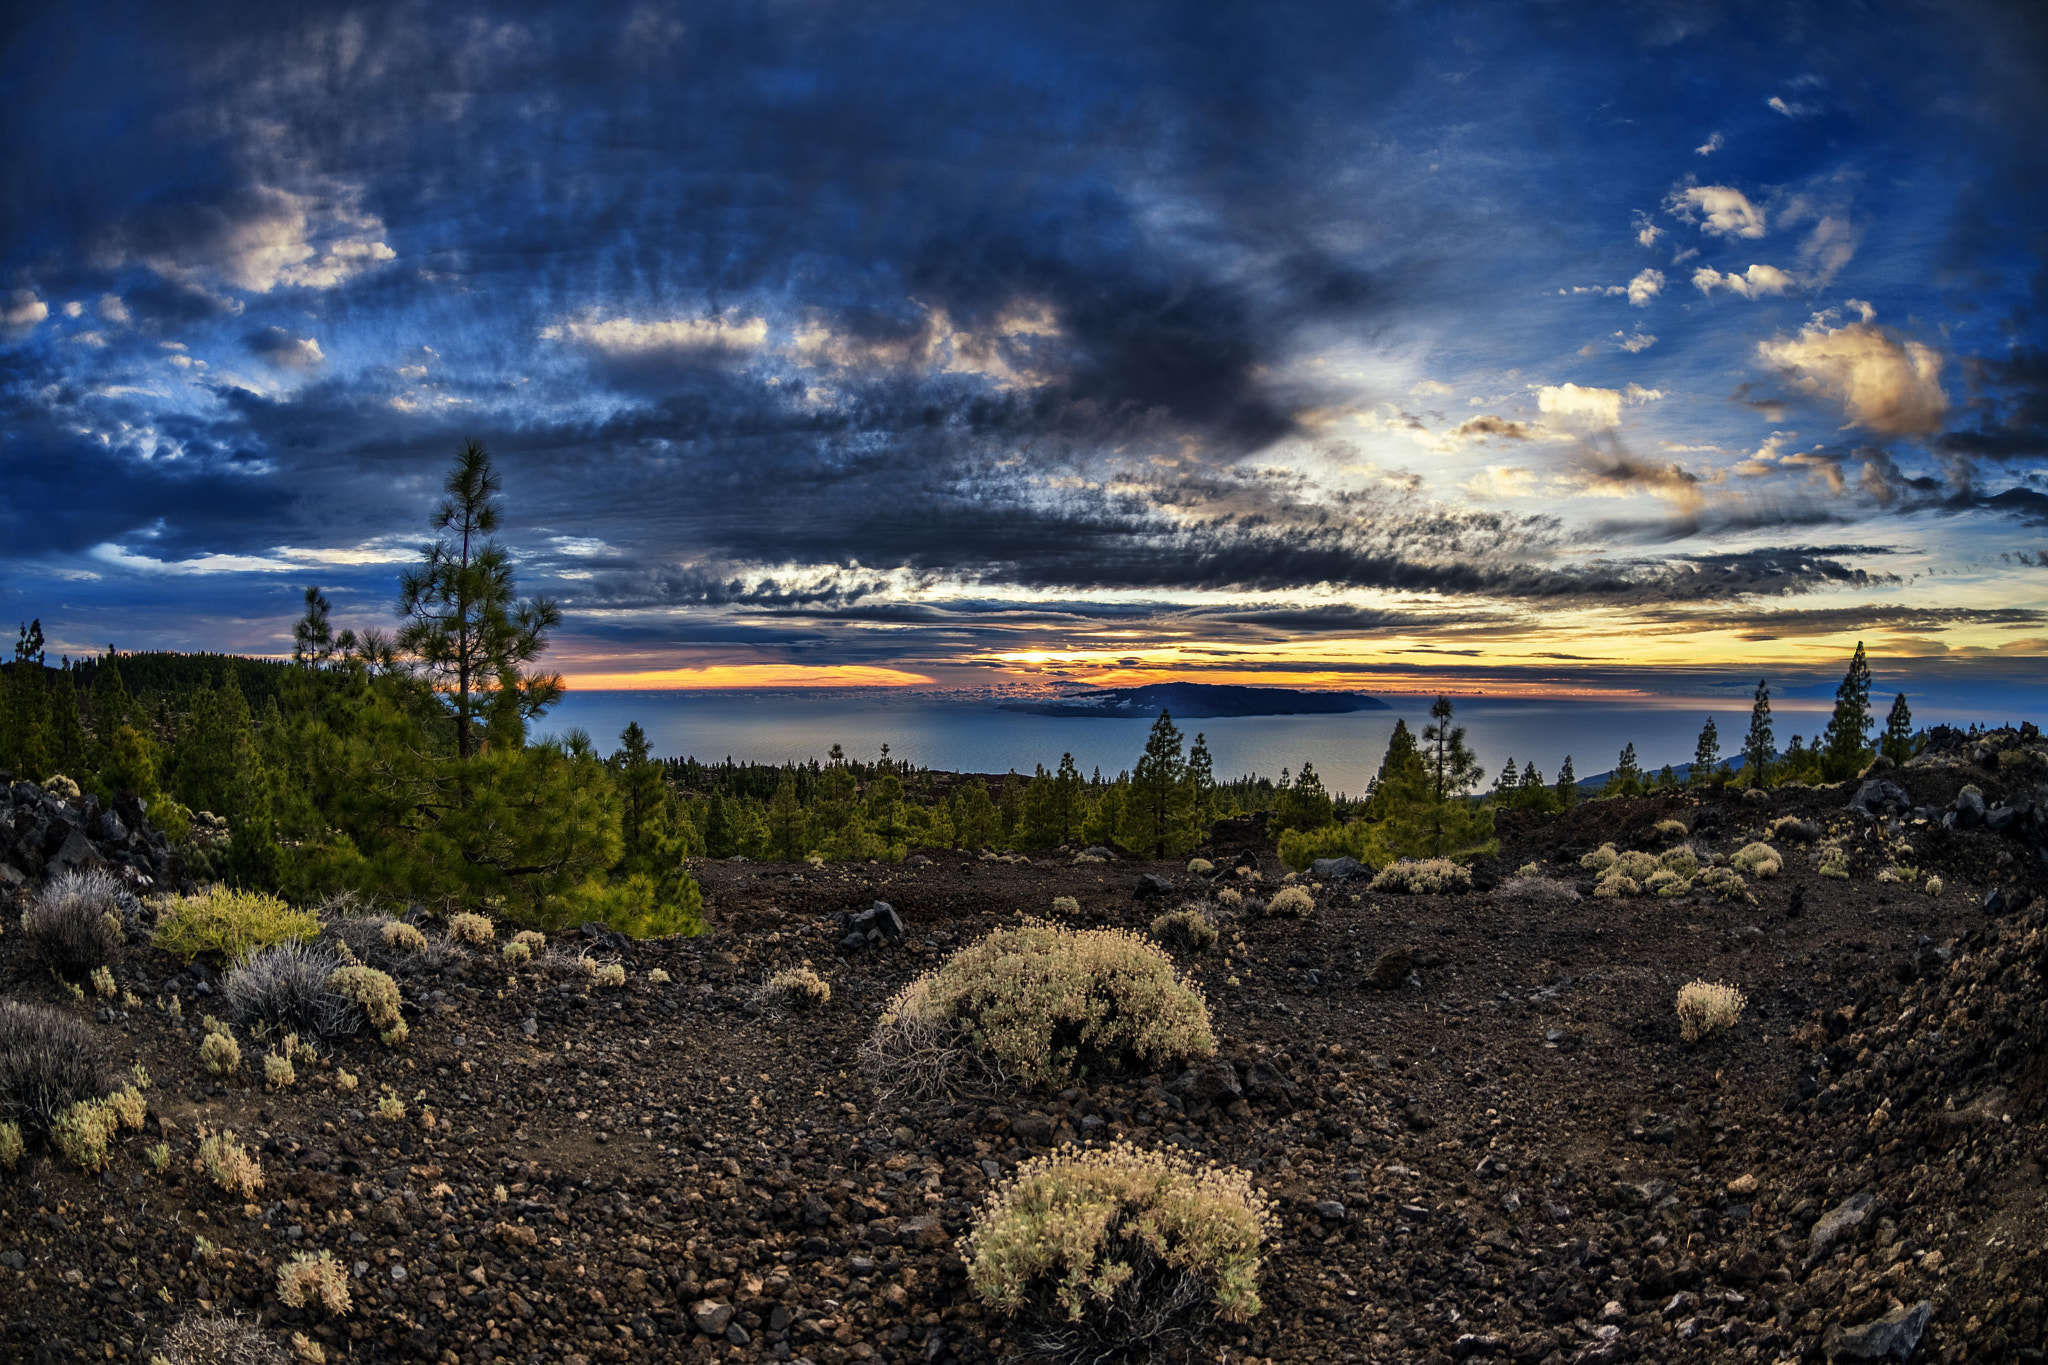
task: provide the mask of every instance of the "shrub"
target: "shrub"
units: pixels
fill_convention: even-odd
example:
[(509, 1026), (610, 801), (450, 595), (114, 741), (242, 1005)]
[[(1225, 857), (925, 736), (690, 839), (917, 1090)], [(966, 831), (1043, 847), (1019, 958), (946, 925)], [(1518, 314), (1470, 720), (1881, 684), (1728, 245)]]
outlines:
[(1313, 897), (1309, 891), (1299, 886), (1285, 886), (1267, 902), (1266, 913), (1269, 917), (1306, 918), (1314, 912), (1315, 907)]
[(328, 1313), (338, 1316), (349, 1314), (352, 1306), (347, 1269), (326, 1250), (315, 1253), (297, 1253), (280, 1268), (278, 1275), (278, 1296), (290, 1308), (299, 1309), (316, 1300)]
[(231, 890), (217, 885), (200, 895), (183, 897), (170, 906), (157, 926), (154, 941), (158, 948), (186, 960), (210, 951), (230, 960), (242, 958), (258, 949), (286, 941), (310, 939), (319, 933), (320, 921), (311, 911), (295, 910), (274, 896), (253, 892)]
[(124, 1127), (140, 1132), (146, 1120), (147, 1103), (140, 1084), (132, 1083), (115, 1090), (105, 1100)]
[(329, 986), (329, 981), (343, 965), (339, 953), (329, 945), (288, 940), (262, 948), (242, 959), (227, 973), (222, 986), (223, 999), (240, 1024), (278, 1027), (322, 1038), (350, 1036), (361, 1028), (364, 1014), (357, 1004)]
[(353, 1093), (358, 1087), (358, 1077), (344, 1069), (337, 1068), (335, 1075), (335, 1086), (344, 1093)]
[(1850, 874), (1847, 850), (1838, 846), (1823, 847), (1818, 863), (1818, 871), (1820, 875), (1837, 879), (1848, 879)]
[(521, 930), (514, 935), (511, 941), (526, 945), (532, 952), (539, 952), (545, 950), (548, 942), (547, 937), (544, 933), (533, 930)]
[(1618, 855), (1609, 872), (1640, 881), (1647, 880), (1662, 864), (1658, 857), (1648, 853), (1629, 849)]
[(1786, 815), (1773, 820), (1768, 827), (1769, 836), (1774, 839), (1810, 843), (1822, 838), (1823, 830), (1818, 824), (1795, 815)]
[(1685, 839), (1690, 832), (1685, 824), (1675, 819), (1666, 819), (1655, 823), (1654, 832), (1663, 837), (1678, 839)]
[(24, 935), (40, 960), (59, 973), (88, 972), (102, 966), (126, 936), (120, 909), (121, 884), (101, 869), (69, 869), (52, 878), (35, 896), (21, 921)]
[(463, 912), (450, 917), (447, 925), (448, 935), (459, 942), (478, 947), (490, 947), (495, 943), (496, 931), (494, 923), (486, 916), (477, 913)]
[(1660, 867), (1672, 872), (1682, 879), (1690, 879), (1700, 868), (1700, 858), (1689, 845), (1679, 845), (1660, 855), (1658, 861)]
[(1704, 870), (1694, 881), (1694, 885), (1713, 894), (1718, 898), (1724, 900), (1738, 899), (1749, 900), (1747, 888), (1740, 874), (1731, 867), (1716, 866)]
[(1760, 878), (1774, 878), (1782, 872), (1782, 857), (1771, 845), (1761, 842), (1753, 842), (1746, 845), (1729, 859), (1729, 865), (1737, 870), (1749, 872)]
[(1540, 901), (1572, 902), (1580, 899), (1578, 892), (1569, 882), (1544, 877), (1530, 870), (1536, 864), (1528, 864), (1521, 873), (1500, 886), (1499, 893), (1508, 897)]
[(213, 1032), (208, 1032), (202, 1040), (199, 1051), (201, 1063), (208, 1073), (218, 1076), (228, 1076), (239, 1070), (241, 1063), (241, 1053), (238, 1042), (229, 1034)]
[(627, 978), (626, 970), (622, 963), (612, 962), (601, 965), (594, 975), (595, 984), (601, 987), (618, 988), (623, 986)]
[(297, 1078), (291, 1057), (269, 1052), (264, 1058), (265, 1084), (274, 1089), (281, 1089), (293, 1085)]
[(25, 1142), (21, 1126), (12, 1120), (0, 1121), (0, 1169), (13, 1170), (25, 1153)]
[(658, 967), (649, 970), (646, 974), (646, 980), (651, 984), (659, 986), (669, 984), (673, 977), (664, 969)]
[(1939, 898), (1944, 888), (1943, 880), (1937, 876), (1930, 876), (1925, 883), (1925, 890), (1930, 897)]
[(1668, 868), (1661, 868), (1641, 884), (1641, 889), (1656, 895), (1668, 897), (1684, 894), (1690, 888), (1690, 883), (1676, 872)]
[(107, 1089), (93, 1029), (74, 1016), (45, 1007), (9, 1000), (0, 1001), (0, 1120), (15, 1122), (28, 1134), (47, 1133), (65, 1112), (81, 1101), (97, 1098)]
[(535, 951), (529, 944), (513, 939), (502, 946), (501, 955), (507, 965), (515, 967), (531, 962)]
[(1080, 911), (1080, 906), (1077, 898), (1070, 896), (1058, 896), (1052, 899), (1051, 907), (1054, 913), (1069, 916), (1079, 915)]
[(406, 1116), (406, 1107), (403, 1101), (394, 1093), (388, 1091), (379, 1098), (375, 1107), (375, 1112), (379, 1118), (392, 1121), (401, 1120)]
[(1735, 987), (1695, 979), (1681, 988), (1677, 995), (1676, 1010), (1681, 1022), (1681, 1033), (1685, 1042), (1695, 1042), (1717, 1030), (1730, 1028), (1738, 1021), (1748, 999)]
[[(1404, 860), (1386, 866), (1370, 883), (1369, 890), (1376, 893), (1424, 894), (1444, 894), (1471, 889), (1471, 869), (1448, 859)], [(1284, 890), (1274, 901), (1285, 895)]]
[(96, 994), (103, 999), (112, 999), (120, 993), (109, 968), (104, 965), (91, 969), (90, 980)]
[(166, 1365), (289, 1365), (288, 1353), (254, 1326), (233, 1318), (191, 1316), (178, 1323), (164, 1340), (161, 1358)]
[(401, 997), (396, 981), (385, 972), (364, 964), (342, 966), (330, 974), (325, 984), (327, 988), (361, 1008), (371, 1026), (380, 1030), (390, 1030), (402, 1024)]
[(1217, 930), (1200, 907), (1192, 904), (1158, 916), (1150, 925), (1152, 934), (1166, 944), (1197, 953), (1205, 952), (1217, 942), (1219, 936)]
[(1213, 1320), (1246, 1323), (1262, 1309), (1258, 1288), (1261, 1246), (1278, 1231), (1277, 1221), (1244, 1172), (1119, 1145), (1101, 1150), (1062, 1149), (1027, 1162), (993, 1192), (977, 1216), (967, 1246), (970, 1282), (986, 1303), (1016, 1318), (1029, 1348), (1056, 1361), (1077, 1362), (1142, 1356), (1166, 1339), (1199, 1331)]
[(830, 985), (807, 966), (776, 973), (767, 980), (760, 993), (764, 1002), (798, 1010), (803, 1010), (826, 1004), (831, 996)]
[(424, 950), (427, 945), (426, 939), (416, 926), (396, 920), (384, 923), (381, 935), (386, 946), (401, 953), (416, 953)]
[(1082, 930), (1027, 919), (1018, 929), (996, 931), (904, 988), (889, 1002), (862, 1054), (877, 1083), (930, 1093), (952, 1088), (954, 1064), (963, 1076), (973, 1069), (972, 1060), (942, 1055), (968, 1049), (1028, 1087), (1060, 1084), (1094, 1069), (1120, 1067), (1136, 1061), (1159, 1066), (1214, 1055), (1215, 1040), (1200, 991), (1177, 975), (1171, 961), (1158, 946), (1123, 930)]
[(151, 1168), (160, 1175), (168, 1170), (171, 1158), (171, 1149), (168, 1142), (161, 1141), (145, 1148), (145, 1155)]
[(259, 1160), (237, 1141), (236, 1134), (230, 1129), (219, 1134), (205, 1137), (200, 1146), (199, 1161), (206, 1172), (220, 1189), (248, 1200), (264, 1188), (264, 1179)]
[(1602, 877), (1596, 883), (1594, 894), (1596, 898), (1611, 899), (1635, 896), (1641, 893), (1642, 886), (1632, 878), (1617, 874)]
[(1236, 910), (1242, 907), (1244, 899), (1242, 893), (1233, 888), (1226, 887), (1216, 891), (1216, 901), (1229, 910)]
[(1602, 873), (1613, 867), (1619, 855), (1615, 844), (1609, 842), (1583, 856), (1580, 861), (1580, 867), (1597, 873)]

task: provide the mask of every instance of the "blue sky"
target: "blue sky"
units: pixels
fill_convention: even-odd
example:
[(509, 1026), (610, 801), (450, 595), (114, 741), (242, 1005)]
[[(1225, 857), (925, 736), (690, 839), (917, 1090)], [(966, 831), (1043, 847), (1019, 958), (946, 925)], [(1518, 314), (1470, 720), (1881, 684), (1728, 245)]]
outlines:
[(1945, 687), (2026, 685), (2048, 655), (2048, 180), (2048, 21), (2024, 5), (656, 5), (62, 6), (10, 12), (0, 58), (7, 160), (0, 226), (0, 613), (42, 619), (54, 650), (204, 648), (283, 653), (304, 585), (320, 583), (350, 624), (383, 624), (452, 450), (474, 435), (500, 458), (522, 583), (565, 604), (555, 661), (588, 687), (926, 681), (948, 685), (1156, 677), (1546, 689), (1691, 686), (1734, 675), (1830, 676), (1858, 637), (1893, 671)]

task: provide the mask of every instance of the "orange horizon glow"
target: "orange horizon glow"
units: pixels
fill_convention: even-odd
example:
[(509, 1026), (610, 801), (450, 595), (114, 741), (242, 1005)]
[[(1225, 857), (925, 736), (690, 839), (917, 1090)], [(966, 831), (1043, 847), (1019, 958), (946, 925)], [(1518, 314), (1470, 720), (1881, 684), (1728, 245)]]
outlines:
[(703, 690), (856, 687), (908, 687), (936, 685), (936, 680), (926, 675), (890, 668), (862, 665), (813, 666), (785, 664), (749, 664), (675, 668), (630, 672), (565, 674), (565, 681), (581, 690), (604, 691)]

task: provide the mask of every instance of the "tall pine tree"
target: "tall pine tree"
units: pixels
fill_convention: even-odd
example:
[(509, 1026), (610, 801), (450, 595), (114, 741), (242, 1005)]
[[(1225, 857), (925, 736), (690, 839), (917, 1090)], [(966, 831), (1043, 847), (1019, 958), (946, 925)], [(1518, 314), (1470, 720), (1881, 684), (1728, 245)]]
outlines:
[(1705, 722), (1697, 740), (1695, 753), (1688, 777), (1688, 785), (1697, 788), (1713, 785), (1720, 775), (1720, 747), (1717, 723), (1711, 715)]
[(1913, 755), (1913, 740), (1912, 717), (1904, 693), (1898, 693), (1888, 715), (1881, 743), (1881, 750), (1893, 763), (1902, 765)]
[(1756, 689), (1749, 727), (1742, 748), (1748, 786), (1759, 787), (1765, 785), (1775, 746), (1770, 696), (1767, 679), (1760, 679)]
[(1838, 688), (1835, 708), (1824, 738), (1824, 771), (1829, 780), (1843, 780), (1861, 770), (1869, 760), (1866, 736), (1872, 721), (1870, 702), (1872, 678), (1863, 643), (1859, 640), (1844, 679)]
[(1156, 859), (1164, 859), (1191, 845), (1192, 823), (1182, 735), (1171, 719), (1170, 710), (1162, 709), (1148, 736), (1146, 746), (1133, 773), (1124, 812), (1123, 833), (1126, 846)]

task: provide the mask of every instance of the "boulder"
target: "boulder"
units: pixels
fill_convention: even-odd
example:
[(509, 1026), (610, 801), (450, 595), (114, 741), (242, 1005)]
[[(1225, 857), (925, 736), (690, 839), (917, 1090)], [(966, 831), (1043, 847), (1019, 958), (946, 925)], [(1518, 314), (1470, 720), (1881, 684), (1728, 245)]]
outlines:
[(1859, 1193), (1846, 1200), (1817, 1221), (1810, 1234), (1810, 1247), (1807, 1262), (1808, 1266), (1817, 1265), (1837, 1241), (1853, 1234), (1868, 1219), (1875, 1204), (1875, 1197), (1868, 1193)]
[(1158, 874), (1148, 873), (1140, 875), (1134, 888), (1134, 896), (1139, 899), (1144, 899), (1174, 894), (1175, 887), (1171, 880)]
[(1198, 1068), (1190, 1068), (1182, 1072), (1170, 1089), (1184, 1098), (1199, 1099), (1214, 1104), (1225, 1104), (1242, 1097), (1242, 1089), (1236, 1067), (1228, 1061), (1217, 1060)]
[(1847, 808), (1869, 816), (1910, 811), (1913, 805), (1911, 795), (1897, 783), (1887, 779), (1873, 777), (1862, 782), (1848, 803)]
[(708, 1336), (717, 1337), (724, 1335), (733, 1318), (734, 1310), (732, 1305), (709, 1300), (702, 1300), (691, 1306), (691, 1316), (697, 1328)]
[(843, 912), (837, 917), (840, 925), (848, 931), (839, 943), (845, 951), (857, 951), (868, 946), (900, 942), (906, 929), (900, 916), (888, 902), (875, 901), (868, 910), (857, 913)]
[(1952, 805), (1955, 826), (1959, 828), (1972, 828), (1984, 822), (1987, 814), (1986, 804), (1982, 791), (1974, 785), (1967, 785), (1959, 792)]
[(1931, 1301), (1923, 1300), (1909, 1306), (1903, 1306), (1876, 1319), (1853, 1328), (1831, 1327), (1824, 1338), (1830, 1360), (1907, 1360), (1915, 1350), (1933, 1313)]
[(1369, 878), (1376, 874), (1374, 869), (1347, 855), (1334, 858), (1315, 859), (1311, 864), (1309, 874), (1310, 880), (1328, 883), (1341, 883), (1356, 879)]

